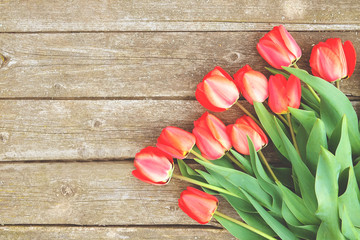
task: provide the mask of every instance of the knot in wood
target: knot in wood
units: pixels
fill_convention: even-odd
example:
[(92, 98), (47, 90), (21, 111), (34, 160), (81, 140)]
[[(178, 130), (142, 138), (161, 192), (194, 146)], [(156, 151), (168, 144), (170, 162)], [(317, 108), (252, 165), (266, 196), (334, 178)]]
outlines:
[(237, 63), (241, 60), (240, 55), (241, 57), (240, 53), (236, 52), (231, 52), (229, 53), (225, 56), (224, 57), (225, 60), (230, 63)]
[(6, 143), (8, 141), (9, 137), (9, 133), (5, 132), (0, 132), (0, 142), (2, 143)]
[(75, 188), (70, 185), (71, 184), (66, 183), (66, 184), (61, 185), (61, 189), (60, 190), (62, 195), (66, 197), (73, 197), (75, 194), (76, 193)]

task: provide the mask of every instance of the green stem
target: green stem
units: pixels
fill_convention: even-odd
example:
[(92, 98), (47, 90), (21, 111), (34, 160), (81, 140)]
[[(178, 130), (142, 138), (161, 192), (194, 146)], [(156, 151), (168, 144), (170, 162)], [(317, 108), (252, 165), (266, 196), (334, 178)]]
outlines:
[(241, 103), (237, 102), (235, 104), (247, 115), (253, 119), (259, 126), (260, 127), (264, 130), (261, 124), (256, 117), (251, 114)]
[(263, 151), (259, 150), (258, 153), (259, 154), (262, 161), (266, 167), (272, 177), (276, 183), (280, 183), (280, 182), (274, 173), (265, 157), (262, 152)]
[(285, 125), (289, 126), (287, 121), (286, 120), (281, 114), (277, 114), (277, 116)]
[[(320, 104), (320, 99), (319, 97), (314, 90), (309, 84), (305, 83), (307, 87), (310, 91), (311, 93)], [(296, 64), (295, 62), (293, 65), (293, 66), (298, 69), (300, 68), (296, 65)]]
[(190, 153), (191, 153), (197, 157), (198, 158), (205, 162), (213, 164), (212, 162), (205, 158), (201, 155), (196, 152), (197, 151), (191, 150), (190, 149)]
[(340, 80), (339, 80), (335, 82), (337, 88), (340, 90)]
[(276, 239), (269, 235), (249, 225), (245, 223), (230, 217), (218, 211), (215, 211), (214, 215), (215, 215), (230, 221), (236, 224), (253, 232), (267, 239), (272, 240), (276, 240)]
[(300, 153), (297, 143), (295, 136), (293, 127), (291, 121), (291, 116), (289, 111), (286, 116), (287, 116), (287, 120), (289, 124), (289, 127), (290, 131), (294, 146), (299, 155), (300, 156), (301, 156)]
[(245, 172), (249, 174), (249, 173), (243, 165), (236, 159), (231, 155), (229, 151), (227, 153), (226, 151), (226, 156), (239, 167)]
[(220, 193), (222, 193), (233, 196), (239, 198), (240, 198), (239, 196), (229, 191), (222, 188), (211, 185), (203, 182), (199, 181), (183, 176), (177, 174), (173, 174), (172, 177), (176, 179), (182, 180), (196, 185), (210, 189), (216, 191)]

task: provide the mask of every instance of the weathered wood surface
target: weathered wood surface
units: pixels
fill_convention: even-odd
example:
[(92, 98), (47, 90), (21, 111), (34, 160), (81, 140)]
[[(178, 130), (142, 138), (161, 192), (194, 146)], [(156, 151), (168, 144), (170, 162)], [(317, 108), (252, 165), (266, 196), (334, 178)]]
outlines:
[[(72, 33), (32, 34), (0, 34), (0, 53), (6, 58), (0, 69), (0, 98), (54, 98), (58, 99), (69, 98), (142, 98), (147, 97), (193, 99), (196, 86), (207, 72), (217, 65), (221, 66), (232, 74), (246, 64), (269, 75), (264, 67), (269, 65), (261, 58), (256, 49), (256, 43), (265, 34), (260, 32), (207, 32), (203, 33), (179, 32), (174, 33), (154, 32), (130, 33)], [(313, 44), (334, 37), (339, 37), (344, 40), (351, 40), (355, 46), (360, 46), (360, 35), (356, 32), (292, 32), (294, 37), (302, 48), (304, 57), (299, 61), (299, 66), (310, 71), (308, 62)], [(342, 82), (342, 89), (347, 95), (360, 96), (360, 85), (355, 79), (360, 79), (360, 68), (356, 68), (355, 72), (351, 79)]]
[(220, 229), (196, 228), (186, 228), (188, 229), (171, 227), (128, 227), (29, 227), (15, 226), (13, 227), (0, 227), (0, 238), (3, 240), (47, 240), (51, 239), (82, 240), (86, 239), (89, 240), (105, 240), (133, 239), (150, 240), (160, 240), (164, 239), (169, 240), (210, 240), (214, 239), (227, 240), (236, 240), (226, 230)]
[(322, 1), (300, 0), (289, 0), (279, 1), (275, 0), (261, 1), (233, 1), (221, 0), (199, 1), (187, 0), (179, 1), (141, 0), (123, 1), (95, 0), (78, 0), (68, 2), (39, 0), (41, 1), (0, 1), (0, 32), (9, 32), (50, 31), (131, 31), (197, 31), (269, 30), (269, 23), (292, 23), (297, 24), (291, 29), (304, 30), (324, 30), (333, 29), (342, 30), (346, 29), (350, 30), (359, 29), (360, 18), (358, 10), (360, 6), (359, 1), (338, 1), (334, 0)]
[[(134, 178), (130, 172), (134, 169), (132, 161), (122, 161), (120, 162), (87, 162), (79, 163), (75, 162), (69, 163), (26, 163), (0, 164), (0, 198), (1, 206), (0, 225), (7, 225), (25, 224), (30, 225), (42, 224), (63, 225), (116, 226), (135, 225), (190, 225), (199, 226), (197, 222), (189, 218), (178, 206), (178, 200), (181, 191), (191, 184), (173, 178), (168, 185), (162, 186), (149, 185)], [(231, 212), (231, 207), (222, 200), (219, 205), (219, 210), (227, 213)], [(210, 222), (207, 226), (219, 227), (220, 225), (215, 220)]]
[[(177, 126), (189, 131), (193, 129), (193, 121), (200, 117), (206, 110), (195, 100), (96, 100), (92, 101), (86, 100), (2, 100), (0, 104), (1, 113), (0, 122), (0, 161), (36, 160), (69, 160), (122, 159), (131, 158), (143, 147), (156, 144), (156, 140), (162, 129), (167, 126)], [(234, 105), (229, 111), (216, 114), (227, 124), (233, 123), (243, 113)], [(360, 107), (359, 102), (355, 101), (354, 106), (358, 111)], [(250, 105), (242, 101), (248, 109), (252, 109)]]

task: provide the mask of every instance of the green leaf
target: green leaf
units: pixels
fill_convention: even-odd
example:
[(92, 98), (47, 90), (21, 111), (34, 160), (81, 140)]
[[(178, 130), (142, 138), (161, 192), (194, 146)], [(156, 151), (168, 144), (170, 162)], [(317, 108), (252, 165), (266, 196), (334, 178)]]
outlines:
[(231, 154), (242, 164), (249, 173), (251, 175), (253, 175), (254, 174), (250, 163), (248, 160), (236, 151), (232, 149), (230, 149)]
[(251, 204), (251, 206), (254, 210), (252, 213), (243, 211), (243, 206), (239, 204), (238, 198), (233, 197), (225, 194), (221, 194), (230, 204), (235, 210), (242, 219), (249, 225), (256, 228), (265, 233), (271, 236), (276, 236), (276, 234), (267, 224), (261, 217), (253, 207)]
[(241, 172), (237, 170), (227, 168), (208, 163), (198, 159), (194, 159), (199, 163), (207, 168), (212, 170), (224, 177), (224, 179), (231, 183), (236, 187), (241, 189), (245, 189), (247, 191), (259, 201), (264, 205), (271, 209), (271, 199), (270, 195), (263, 190), (258, 183), (257, 179), (245, 173)]
[(353, 167), (352, 156), (351, 145), (348, 132), (348, 129), (347, 118), (345, 114), (341, 122), (341, 136), (335, 153), (335, 157), (341, 167), (340, 172), (349, 167)]
[(222, 217), (215, 215), (214, 214), (214, 218), (225, 228), (234, 236), (238, 239), (243, 240), (258, 240), (267, 239), (263, 237), (239, 225)]
[(359, 125), (357, 115), (351, 103), (347, 97), (338, 89), (334, 86), (328, 82), (320, 78), (312, 76), (303, 70), (284, 67), (285, 70), (296, 76), (306, 83), (312, 87), (319, 93), (321, 101), (320, 106), (320, 111), (321, 119), (324, 121), (328, 136), (332, 133), (338, 123), (345, 114), (348, 119), (349, 132), (351, 143), (353, 153), (358, 157), (360, 154), (360, 140)]
[(284, 72), (280, 70), (268, 67), (265, 67), (265, 69), (269, 71), (271, 73), (275, 75), (277, 74), (281, 74), (282, 75), (287, 79), (291, 76), (285, 72)]
[(276, 123), (276, 127), (280, 136), (290, 161), (293, 167), (296, 176), (299, 180), (298, 182), (302, 197), (308, 209), (312, 212), (316, 211), (317, 206), (314, 187), (315, 180), (313, 176), (310, 171), (302, 160), (294, 147), (290, 141), (282, 131)]
[[(355, 178), (355, 175), (352, 166), (348, 168), (349, 170), (347, 187), (345, 192), (338, 198), (339, 212), (340, 218), (344, 221), (346, 217), (348, 217), (350, 222), (356, 227), (360, 227), (360, 213), (359, 192), (359, 188)], [(344, 210), (347, 209), (351, 210), (346, 213), (345, 214)]]
[(327, 139), (325, 127), (323, 122), (319, 119), (317, 119), (314, 124), (309, 136), (308, 141), (306, 147), (306, 163), (311, 172), (315, 175), (316, 170), (319, 157), (320, 153), (321, 147), (323, 147), (327, 149)]
[(281, 154), (287, 158), (288, 158), (287, 152), (286, 151), (284, 147), (278, 132), (274, 127), (274, 126), (276, 122), (274, 119), (274, 115), (268, 112), (268, 111), (264, 106), (263, 104), (258, 102), (254, 102), (254, 106), (257, 116), (258, 116), (261, 123), (265, 129), (275, 146)]
[(312, 94), (310, 90), (303, 86), (300, 88), (302, 89), (301, 96), (304, 102), (317, 113), (321, 112), (320, 111), (320, 104), (317, 100)]
[[(322, 223), (320, 227), (322, 231), (327, 232), (326, 234), (329, 238), (327, 239), (344, 239), (341, 233), (339, 224), (338, 207), (338, 178), (340, 167), (335, 158), (328, 150), (322, 148), (320, 154), (319, 160), (316, 173), (315, 187), (316, 195), (318, 202), (318, 209), (316, 213), (317, 217), (321, 219)], [(321, 233), (321, 236), (326, 233)]]
[(282, 200), (278, 187), (274, 183), (272, 179), (268, 176), (261, 163), (258, 156), (253, 143), (249, 137), (247, 137), (250, 153), (250, 157), (251, 163), (253, 167), (254, 173), (257, 179), (259, 184), (272, 198), (272, 206), (271, 211), (279, 216), (281, 216), (281, 210)]
[(288, 108), (291, 114), (291, 116), (298, 120), (302, 126), (303, 126), (307, 133), (309, 135), (317, 118), (314, 112), (310, 111), (292, 108)]
[[(358, 228), (357, 230), (351, 221), (351, 220), (349, 216), (349, 212), (345, 206), (343, 206), (341, 210), (342, 210), (342, 232), (345, 237), (351, 240), (356, 240), (360, 239), (360, 232)], [(352, 211), (351, 209), (350, 213)]]
[(281, 184), (278, 184), (280, 190), (281, 190), (284, 202), (288, 208), (296, 218), (300, 222), (305, 225), (318, 225), (320, 222), (318, 218), (314, 215), (314, 212), (309, 211), (304, 202), (301, 198), (291, 191), (284, 186), (280, 183)]
[[(221, 187), (221, 186), (215, 178), (208, 173), (197, 169), (196, 172), (198, 172), (206, 181), (208, 183), (214, 186)], [(203, 187), (202, 186), (203, 191), (212, 195), (216, 195), (219, 193), (216, 191), (214, 191), (210, 189)]]
[(274, 173), (282, 184), (289, 188), (294, 189), (294, 185), (292, 175), (292, 170), (291, 168), (281, 167), (272, 167)]
[(181, 174), (186, 177), (190, 177), (189, 178), (204, 182), (204, 179), (195, 171), (185, 163), (182, 159), (178, 159), (177, 161)]
[(252, 204), (258, 212), (259, 214), (264, 220), (278, 235), (282, 240), (293, 240), (298, 239), (292, 232), (277, 220), (266, 211), (253, 197), (244, 190), (242, 190), (244, 194)]
[(299, 127), (296, 135), (296, 139), (300, 153), (302, 159), (306, 159), (306, 146), (308, 141), (309, 135), (306, 131), (304, 127), (301, 124), (300, 127)]
[(282, 215), (285, 221), (286, 221), (289, 228), (296, 236), (302, 239), (312, 240), (316, 238), (316, 234), (318, 227), (319, 226), (313, 225), (304, 225), (296, 219), (292, 212), (290, 211), (286, 205), (287, 204), (283, 204), (282, 211)]
[(360, 186), (360, 162), (358, 162), (354, 167), (354, 171), (358, 186), (359, 184)]

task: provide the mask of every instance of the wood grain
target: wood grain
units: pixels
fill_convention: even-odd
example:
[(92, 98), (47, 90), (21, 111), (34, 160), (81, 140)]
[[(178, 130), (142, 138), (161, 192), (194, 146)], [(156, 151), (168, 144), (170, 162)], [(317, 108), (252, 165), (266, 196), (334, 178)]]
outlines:
[[(196, 33), (183, 32), (171, 33), (147, 32), (145, 33), (77, 33), (67, 34), (61, 33), (55, 34), (0, 34), (0, 54), (5, 55), (5, 60), (0, 69), (0, 98), (54, 98), (58, 99), (75, 98), (164, 98), (193, 99), (196, 86), (207, 72), (218, 64), (232, 74), (247, 63), (255, 69), (269, 75), (264, 68), (267, 64), (256, 51), (256, 44), (264, 33), (254, 32), (234, 32), (220, 33), (216, 32)], [(293, 32), (294, 37), (303, 49), (303, 57), (298, 64), (309, 71), (308, 64), (312, 45), (330, 38), (339, 37), (345, 40), (351, 40), (356, 48), (360, 50), (360, 38), (357, 32), (309, 32), (305, 33)], [(360, 83), (355, 80), (360, 78), (360, 68), (357, 67), (351, 79), (342, 82), (342, 90), (347, 94), (353, 96), (360, 96)]]
[(167, 228), (161, 227), (115, 227), (38, 227), (27, 227), (16, 226), (12, 227), (0, 227), (0, 237), (4, 240), (43, 240), (56, 239), (77, 240), (81, 240), (85, 239), (90, 240), (101, 240), (105, 239), (110, 240), (126, 239), (137, 240), (157, 240), (161, 239), (174, 240), (204, 240), (221, 239), (234, 240), (236, 239), (225, 230), (219, 229), (195, 228), (184, 227), (180, 228), (168, 227)]
[[(2, 100), (0, 104), (1, 113), (0, 122), (0, 161), (34, 160), (74, 160), (115, 159), (133, 158), (136, 153), (145, 146), (154, 145), (162, 129), (167, 126), (179, 126), (190, 132), (193, 127), (193, 122), (206, 111), (197, 101), (191, 100), (92, 100), (7, 100)], [(243, 114), (235, 105), (228, 111), (216, 115), (222, 119), (227, 124), (232, 123)], [(360, 110), (360, 102), (353, 102), (355, 109)], [(251, 106), (243, 101), (244, 106), (250, 110)]]
[(194, 1), (190, 0), (176, 1), (144, 1), (135, 0), (129, 1), (89, 0), (78, 0), (67, 2), (47, 1), (43, 0), (35, 1), (21, 1), (0, 1), (0, 32), (68, 31), (211, 31), (248, 30), (252, 31), (268, 29), (269, 25), (275, 23), (282, 23), (295, 24), (294, 28), (289, 26), (292, 30), (324, 30), (335, 29), (339, 30), (350, 29), (359, 29), (360, 18), (358, 11), (360, 4), (357, 0), (339, 2), (334, 0), (322, 1), (300, 0), (289, 0), (279, 1), (275, 0), (261, 1), (230, 1), (226, 0)]
[[(0, 164), (0, 198), (2, 209), (0, 220), (0, 225), (12, 225), (16, 224), (25, 225), (39, 224), (62, 225), (97, 225), (101, 226), (126, 225), (169, 225), (173, 226), (180, 225), (189, 225), (200, 226), (197, 222), (188, 217), (178, 206), (178, 199), (182, 190), (191, 184), (174, 179), (166, 186), (157, 186), (144, 183), (132, 176), (131, 172), (134, 168), (132, 161), (122, 161), (120, 162), (46, 163), (26, 163)], [(220, 200), (219, 210), (227, 213), (231, 211), (230, 207), (224, 200)], [(215, 220), (210, 222), (209, 226), (219, 227), (220, 226)]]

